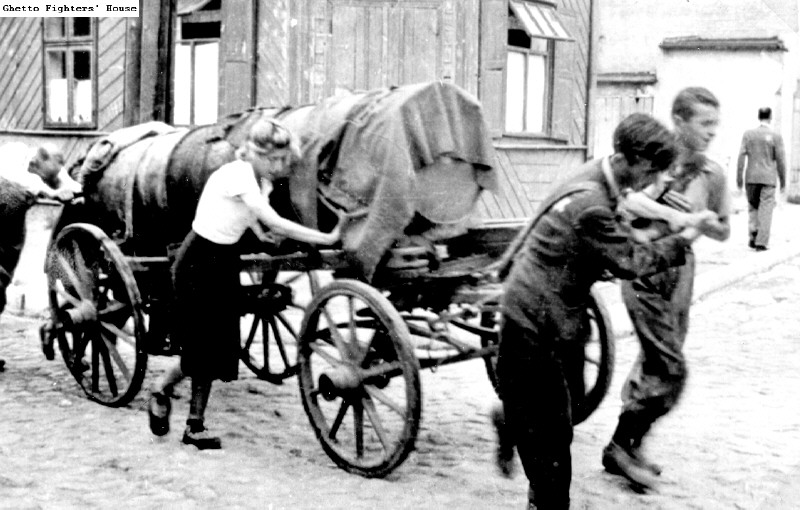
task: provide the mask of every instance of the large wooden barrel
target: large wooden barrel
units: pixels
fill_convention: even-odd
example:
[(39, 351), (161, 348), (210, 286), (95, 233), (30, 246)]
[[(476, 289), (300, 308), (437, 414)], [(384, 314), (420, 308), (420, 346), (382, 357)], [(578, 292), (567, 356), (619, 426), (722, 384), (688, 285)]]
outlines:
[(122, 245), (127, 255), (165, 255), (170, 246), (181, 242), (189, 230), (202, 189), (210, 174), (224, 164), (234, 159), (236, 147), (243, 142), (250, 125), (262, 115), (273, 115), (275, 110), (259, 109), (231, 116), (213, 125), (177, 129), (162, 123), (152, 122), (116, 131), (93, 145), (84, 159), (80, 173), (83, 181), (86, 201), (81, 220), (96, 224)]
[[(332, 97), (317, 104), (290, 108), (259, 108), (228, 117), (215, 124), (184, 130), (167, 129), (160, 125), (157, 134), (135, 140), (136, 126), (108, 137), (135, 142), (121, 145), (102, 172), (87, 172), (86, 187), (88, 200), (96, 212), (98, 225), (125, 245), (126, 253), (140, 255), (163, 255), (171, 244), (179, 243), (189, 230), (203, 186), (211, 173), (235, 157), (235, 149), (244, 142), (251, 125), (264, 115), (278, 118), (300, 137), (302, 156), (286, 181), (277, 183), (270, 200), (281, 215), (327, 232), (337, 219), (328, 206), (360, 214), (343, 231), (343, 246), (359, 276), (369, 280), (394, 243), (405, 235), (421, 235), (433, 239), (464, 233), (480, 192), (496, 188), (494, 149), (477, 100), (455, 85), (433, 82)], [(91, 167), (91, 157), (83, 166)]]

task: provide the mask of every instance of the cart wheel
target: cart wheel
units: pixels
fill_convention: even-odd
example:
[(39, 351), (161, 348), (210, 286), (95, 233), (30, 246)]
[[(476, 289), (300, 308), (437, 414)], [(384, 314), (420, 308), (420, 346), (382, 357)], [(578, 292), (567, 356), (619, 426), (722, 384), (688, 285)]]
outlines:
[(481, 335), (481, 344), (482, 348), (493, 347), (493, 353), (483, 357), (488, 377), (495, 392), (499, 391), (496, 369), (497, 357), (497, 350), (499, 346), (500, 304), (496, 302), (490, 302), (483, 304), (480, 314), (480, 321), (479, 325), (483, 328), (495, 330), (495, 335)]
[(606, 308), (593, 290), (588, 308), (591, 328), (591, 336), (584, 349), (585, 354), (584, 377), (586, 391), (584, 399), (577, 402), (573, 407), (573, 423), (578, 424), (584, 421), (597, 409), (604, 398), (610, 386), (614, 367), (615, 353), (614, 335)]
[(419, 427), (421, 411), (421, 394), (418, 363), (411, 348), (408, 328), (399, 314), (387, 299), (371, 286), (354, 280), (339, 279), (322, 288), (309, 306), (300, 329), (299, 383), (303, 405), (316, 435), (328, 456), (342, 469), (368, 477), (383, 477), (403, 462), (413, 448)]
[(128, 404), (140, 389), (146, 372), (147, 354), (141, 349), (144, 332), (144, 323), (139, 292), (131, 270), (119, 248), (97, 226), (79, 223), (67, 226), (61, 231), (48, 252), (46, 268), (53, 331), (66, 365), (89, 398), (104, 405), (118, 407)]
[[(610, 386), (613, 371), (615, 355), (615, 347), (613, 333), (610, 328), (610, 323), (606, 309), (592, 291), (591, 298), (588, 309), (590, 319), (591, 333), (590, 338), (585, 347), (584, 379), (586, 391), (584, 399), (576, 402), (573, 408), (573, 424), (577, 425), (585, 420), (595, 411), (602, 401)], [(499, 312), (493, 304), (483, 311), (480, 318), (482, 327), (493, 327), (499, 331)], [(484, 359), (489, 379), (497, 392), (498, 386), (496, 370), (497, 355), (484, 357)], [(497, 345), (499, 341), (499, 336), (483, 336), (481, 342), (483, 347)]]
[[(283, 380), (296, 374), (298, 369), (296, 364), (298, 335), (296, 325), (300, 323), (306, 306), (319, 289), (319, 277), (314, 270), (307, 272), (281, 272), (276, 275), (267, 273), (263, 275), (265, 279), (274, 280), (275, 285), (268, 284), (258, 287), (265, 294), (263, 298), (259, 298), (257, 308), (253, 313), (246, 316), (249, 323), (247, 336), (243, 340), (241, 358), (245, 365), (259, 378), (275, 384), (282, 384)], [(280, 291), (286, 291), (288, 302), (284, 303)]]

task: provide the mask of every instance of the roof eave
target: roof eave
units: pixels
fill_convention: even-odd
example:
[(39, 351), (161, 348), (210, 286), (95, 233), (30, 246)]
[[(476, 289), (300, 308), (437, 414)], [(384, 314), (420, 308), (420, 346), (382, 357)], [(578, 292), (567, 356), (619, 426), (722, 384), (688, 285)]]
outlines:
[(713, 38), (691, 37), (675, 37), (671, 38), (665, 38), (659, 45), (662, 50), (667, 51), (696, 51), (700, 50), (713, 51), (788, 51), (784, 43), (779, 37), (759, 38)]

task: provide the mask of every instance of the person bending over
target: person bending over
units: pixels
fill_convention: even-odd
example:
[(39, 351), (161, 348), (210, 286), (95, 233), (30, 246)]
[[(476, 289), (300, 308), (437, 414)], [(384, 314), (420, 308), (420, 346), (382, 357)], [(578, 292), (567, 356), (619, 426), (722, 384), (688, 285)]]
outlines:
[(240, 348), (240, 311), (238, 307), (240, 262), (236, 244), (249, 227), (260, 237), (264, 235), (259, 222), (277, 234), (307, 243), (329, 245), (339, 241), (343, 217), (329, 234), (306, 227), (282, 217), (271, 207), (268, 197), (274, 179), (288, 176), (292, 161), (300, 155), (296, 140), (287, 128), (274, 119), (264, 118), (254, 124), (245, 143), (237, 150), (235, 160), (224, 165), (211, 174), (202, 191), (191, 230), (178, 250), (172, 269), (175, 300), (174, 326), (172, 336), (181, 350), (181, 358), (154, 386), (149, 406), (150, 430), (160, 437), (169, 433), (170, 399), (174, 386), (185, 377), (191, 377), (191, 396), (189, 412), (182, 441), (200, 449), (221, 448), (221, 438), (209, 434), (205, 424), (205, 412), (213, 380), (231, 381), (237, 379)]

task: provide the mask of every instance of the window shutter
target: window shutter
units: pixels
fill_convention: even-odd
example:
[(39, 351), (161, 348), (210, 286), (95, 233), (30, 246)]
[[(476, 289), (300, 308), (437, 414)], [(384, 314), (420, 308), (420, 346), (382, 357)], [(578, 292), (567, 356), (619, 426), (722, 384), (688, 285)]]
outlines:
[(255, 29), (254, 23), (256, 19), (255, 4), (253, 0), (241, 0), (241, 1), (221, 3), (221, 17), (222, 21), (220, 47), (220, 85), (219, 106), (220, 116), (245, 110), (254, 106)]
[(483, 105), (484, 115), (493, 137), (498, 137), (502, 135), (504, 124), (505, 91), (504, 72), (507, 55), (508, 0), (483, 0), (481, 4), (481, 47), (480, 54), (481, 58), (479, 98)]
[(555, 41), (554, 60), (554, 72), (552, 102), (552, 137), (571, 142), (571, 127), (574, 119), (583, 119), (583, 112), (572, 112), (572, 99), (575, 92), (572, 69), (574, 59), (573, 54), (575, 43)]

